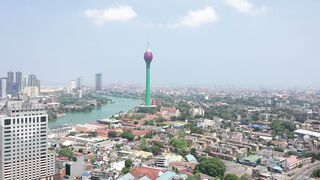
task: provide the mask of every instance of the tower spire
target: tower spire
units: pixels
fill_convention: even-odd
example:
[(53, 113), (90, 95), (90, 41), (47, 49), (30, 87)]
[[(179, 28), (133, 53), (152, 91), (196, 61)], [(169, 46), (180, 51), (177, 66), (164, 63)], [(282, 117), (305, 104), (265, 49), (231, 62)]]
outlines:
[(147, 45), (147, 51), (151, 51), (150, 48), (150, 42), (148, 40)]

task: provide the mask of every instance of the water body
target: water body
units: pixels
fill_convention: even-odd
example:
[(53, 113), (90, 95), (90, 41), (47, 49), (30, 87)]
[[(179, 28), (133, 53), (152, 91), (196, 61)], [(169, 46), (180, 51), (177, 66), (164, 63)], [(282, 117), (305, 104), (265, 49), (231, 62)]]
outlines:
[(66, 115), (62, 117), (60, 117), (54, 120), (49, 121), (49, 125), (48, 123), (49, 128), (52, 127), (65, 124), (71, 124), (72, 121), (74, 125), (75, 124), (83, 124), (91, 122), (95, 122), (98, 119), (107, 118), (121, 111), (126, 112), (141, 104), (143, 102), (140, 100), (127, 98), (115, 97), (107, 97), (111, 99), (114, 103), (107, 104), (98, 109), (94, 109), (93, 111), (89, 112), (74, 112), (66, 113)]

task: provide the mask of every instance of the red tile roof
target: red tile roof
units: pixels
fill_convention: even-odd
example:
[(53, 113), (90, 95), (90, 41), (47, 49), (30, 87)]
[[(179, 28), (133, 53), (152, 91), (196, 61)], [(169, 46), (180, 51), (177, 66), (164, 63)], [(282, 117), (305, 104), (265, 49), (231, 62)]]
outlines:
[(144, 176), (146, 176), (152, 180), (156, 180), (160, 174), (158, 173), (162, 171), (159, 169), (152, 168), (148, 167), (144, 167), (140, 166), (135, 168), (130, 171), (130, 174), (136, 178), (140, 178)]
[(99, 129), (95, 131), (99, 134), (107, 135), (109, 131), (105, 129)]
[(132, 130), (132, 134), (135, 136), (147, 135), (145, 134), (149, 133), (149, 130)]

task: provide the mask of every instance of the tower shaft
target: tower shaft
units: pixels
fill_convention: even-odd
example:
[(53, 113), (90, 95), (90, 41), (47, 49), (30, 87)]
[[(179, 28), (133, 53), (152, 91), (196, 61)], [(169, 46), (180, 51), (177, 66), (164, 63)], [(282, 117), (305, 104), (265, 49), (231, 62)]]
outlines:
[(150, 78), (150, 64), (151, 64), (150, 62), (146, 62), (146, 90), (145, 101), (145, 105), (147, 106), (151, 106), (151, 93)]

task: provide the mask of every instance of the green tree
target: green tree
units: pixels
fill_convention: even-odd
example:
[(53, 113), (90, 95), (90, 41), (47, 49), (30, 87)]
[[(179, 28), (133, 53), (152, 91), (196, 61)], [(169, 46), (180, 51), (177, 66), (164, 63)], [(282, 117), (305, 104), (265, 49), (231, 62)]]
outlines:
[(192, 126), (190, 129), (191, 133), (202, 134), (204, 133), (204, 130), (203, 129), (196, 126)]
[(117, 133), (114, 131), (110, 131), (109, 133), (108, 131), (108, 136), (109, 138), (113, 138), (117, 137)]
[(189, 145), (187, 141), (183, 139), (176, 139), (174, 138), (170, 140), (170, 144), (174, 149), (175, 152), (181, 155), (185, 156), (187, 153), (187, 149)]
[(318, 178), (320, 177), (320, 169), (317, 169), (313, 171), (311, 177)]
[(126, 160), (125, 161), (125, 167), (130, 168), (131, 168), (132, 164), (132, 160), (128, 159)]
[(277, 146), (273, 148), (274, 151), (283, 152), (284, 152), (284, 149), (282, 148), (283, 147)]
[(134, 136), (131, 131), (124, 131), (121, 135), (121, 137), (126, 139), (130, 141), (134, 140)]
[(62, 148), (58, 151), (58, 155), (61, 156), (69, 157), (69, 158), (73, 157), (73, 153), (71, 149), (68, 147), (64, 147)]
[(196, 150), (196, 148), (191, 148), (190, 153), (192, 155), (196, 157), (197, 157)]
[(150, 149), (154, 156), (155, 155), (159, 155), (159, 154), (161, 150), (162, 149), (158, 146), (153, 145)]
[(243, 174), (240, 178), (240, 180), (251, 180), (252, 179), (250, 175), (248, 174)]
[(296, 129), (294, 124), (292, 122), (286, 121), (275, 120), (274, 122), (273, 120), (271, 127), (272, 127), (272, 131), (273, 135), (283, 136), (285, 135), (288, 137), (286, 138), (291, 138), (291, 140), (294, 136), (293, 135), (294, 133), (292, 132)]
[(148, 120), (144, 122), (144, 125), (154, 126), (155, 124), (153, 120)]
[(73, 131), (69, 133), (68, 136), (75, 136), (77, 134), (75, 133), (77, 132)]
[(130, 172), (130, 168), (124, 167), (122, 170), (122, 174), (126, 174)]
[(95, 131), (90, 131), (88, 134), (89, 137), (97, 137), (97, 132)]
[(238, 176), (234, 174), (227, 174), (224, 179), (225, 180), (240, 180)]
[(201, 172), (210, 176), (223, 178), (226, 170), (226, 166), (222, 160), (218, 158), (210, 157), (208, 158), (202, 158), (200, 162), (197, 166), (197, 169)]
[(190, 176), (186, 179), (189, 180), (200, 180), (200, 173), (198, 172), (193, 175), (194, 176)]
[(185, 131), (182, 129), (177, 132), (179, 137), (182, 138), (186, 137), (185, 136)]
[(84, 151), (84, 149), (83, 148), (79, 148), (78, 151), (79, 153), (83, 153)]

